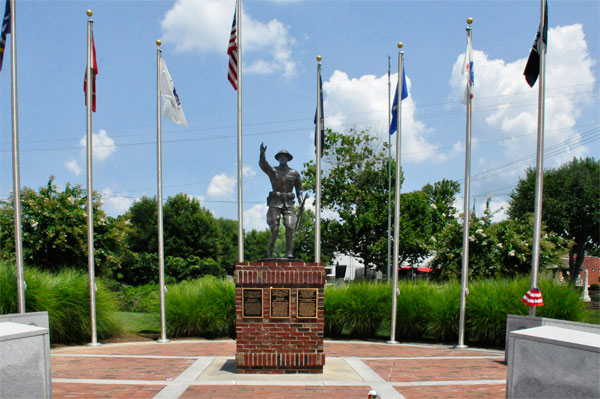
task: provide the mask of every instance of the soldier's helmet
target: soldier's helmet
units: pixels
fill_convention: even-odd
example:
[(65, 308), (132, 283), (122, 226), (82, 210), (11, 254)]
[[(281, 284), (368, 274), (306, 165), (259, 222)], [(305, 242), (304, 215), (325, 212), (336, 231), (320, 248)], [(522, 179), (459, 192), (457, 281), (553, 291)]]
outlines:
[(287, 157), (288, 162), (292, 160), (293, 158), (293, 157), (289, 152), (285, 150), (281, 150), (274, 156), (276, 160), (280, 161), (279, 160), (279, 158), (283, 156)]

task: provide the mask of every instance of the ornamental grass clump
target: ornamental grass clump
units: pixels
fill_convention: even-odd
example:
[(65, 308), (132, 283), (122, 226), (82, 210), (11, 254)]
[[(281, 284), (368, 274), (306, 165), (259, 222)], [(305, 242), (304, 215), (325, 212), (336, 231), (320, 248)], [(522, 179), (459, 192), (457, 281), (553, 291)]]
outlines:
[(169, 335), (173, 337), (203, 337), (207, 338), (226, 337), (235, 337), (235, 321), (236, 317), (235, 300), (235, 286), (233, 282), (209, 276), (200, 279), (182, 282), (169, 288), (166, 297), (166, 312)]
[[(416, 282), (408, 281), (401, 281), (398, 286), (400, 293), (397, 298), (396, 327), (396, 340), (407, 340), (422, 339), (426, 334), (427, 327), (426, 320), (426, 316), (428, 312), (428, 304), (427, 300), (434, 289), (434, 285), (426, 281), (420, 281)], [(391, 284), (389, 292), (391, 296)]]
[[(80, 271), (72, 270), (64, 270), (56, 274), (39, 270), (34, 268), (26, 268), (24, 277), (27, 287), (25, 294), (25, 303), (27, 312), (47, 311), (49, 316), (50, 338), (51, 343), (82, 343), (91, 340), (91, 328), (89, 282), (88, 276)], [(96, 305), (97, 339), (106, 339), (121, 333), (122, 328), (115, 314), (117, 307), (114, 296), (101, 282), (97, 280)], [(17, 313), (16, 298), (16, 269), (5, 264), (0, 264), (0, 287), (2, 294), (0, 298), (0, 313)]]
[(326, 286), (324, 292), (324, 335), (331, 338), (340, 337), (342, 334), (344, 327), (344, 322), (342, 316), (342, 305), (346, 300), (347, 292), (347, 285), (342, 285), (338, 286)]
[(364, 281), (348, 284), (345, 293), (345, 299), (341, 305), (340, 310), (340, 316), (345, 328), (349, 330), (350, 335), (354, 338), (373, 338), (385, 317), (390, 311), (391, 307), (391, 292), (388, 285)]
[(445, 342), (457, 339), (458, 335), (459, 314), (460, 304), (460, 284), (456, 281), (452, 281), (434, 286), (426, 300), (427, 303), (425, 311), (426, 329), (426, 335), (438, 340)]

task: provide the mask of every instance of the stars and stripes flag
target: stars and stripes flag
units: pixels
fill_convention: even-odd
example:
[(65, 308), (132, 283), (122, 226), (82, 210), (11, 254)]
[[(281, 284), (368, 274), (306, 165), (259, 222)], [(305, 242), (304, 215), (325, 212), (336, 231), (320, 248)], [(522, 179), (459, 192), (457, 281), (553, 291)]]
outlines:
[[(92, 96), (92, 111), (96, 113), (96, 75), (99, 73), (97, 63), (95, 47), (93, 33), (93, 31), (91, 36), (92, 56), (92, 65), (91, 76), (92, 82), (91, 86), (92, 86), (91, 90)], [(85, 94), (85, 100), (87, 105), (87, 69), (86, 71), (84, 81), (84, 85), (83, 89)]]
[(548, 5), (546, 0), (545, 4), (544, 17), (540, 24), (524, 71), (524, 75), (529, 86), (533, 87), (540, 73), (540, 52), (542, 51), (546, 52), (548, 24)]
[(542, 306), (544, 305), (541, 292), (538, 288), (532, 288), (526, 292), (522, 299), (522, 302), (528, 306)]
[(472, 44), (471, 35), (467, 35), (467, 47), (463, 64), (462, 70), (462, 74), (467, 76), (467, 86), (469, 86), (465, 88), (465, 93), (461, 103), (466, 105), (469, 94), (470, 91), (470, 99), (473, 99), (474, 74), (473, 65), (472, 48)]
[(234, 90), (238, 90), (238, 55), (237, 32), (237, 25), (236, 10), (234, 14), (230, 37), (229, 42), (227, 53), (229, 56), (228, 79), (232, 86), (233, 86)]
[(6, 0), (5, 11), (2, 24), (2, 28), (0, 38), (0, 72), (2, 69), (3, 58), (4, 54), (6, 45), (6, 39), (8, 34), (11, 33), (11, 23), (10, 19), (11, 13), (10, 0)]

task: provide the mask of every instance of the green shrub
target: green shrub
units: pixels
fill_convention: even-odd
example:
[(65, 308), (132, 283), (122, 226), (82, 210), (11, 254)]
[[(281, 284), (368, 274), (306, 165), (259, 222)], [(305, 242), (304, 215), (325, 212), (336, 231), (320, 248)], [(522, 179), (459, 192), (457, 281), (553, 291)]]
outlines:
[[(90, 340), (91, 330), (89, 285), (88, 275), (76, 270), (65, 270), (55, 274), (32, 268), (26, 268), (24, 277), (28, 287), (25, 292), (25, 303), (27, 312), (47, 311), (49, 315), (50, 333), (50, 339), (52, 343), (82, 343)], [(105, 339), (120, 333), (122, 328), (114, 313), (116, 309), (116, 302), (112, 293), (103, 285), (101, 281), (97, 281), (96, 302), (96, 311), (97, 333), (98, 339)], [(16, 298), (16, 273), (14, 268), (4, 264), (0, 264), (0, 287), (2, 294), (0, 298), (0, 313), (17, 313)]]
[(388, 285), (364, 281), (350, 283), (345, 291), (346, 297), (340, 308), (340, 316), (345, 328), (348, 328), (351, 336), (358, 338), (370, 338), (374, 337), (382, 322), (386, 314), (390, 314), (391, 293)]
[(455, 281), (450, 281), (436, 286), (430, 292), (426, 300), (427, 304), (425, 313), (426, 321), (426, 333), (430, 336), (444, 342), (455, 340), (458, 336), (459, 315), (460, 303), (460, 284)]
[(343, 285), (339, 286), (326, 286), (324, 292), (324, 332), (325, 336), (334, 338), (341, 336), (344, 328), (344, 323), (341, 310), (347, 295), (347, 285)]
[(128, 312), (159, 313), (160, 309), (160, 293), (158, 284), (151, 283), (146, 285), (136, 286), (131, 286), (123, 285), (117, 295), (120, 310)]
[(190, 336), (211, 338), (228, 336), (235, 337), (235, 287), (233, 282), (216, 278), (212, 276), (207, 276), (202, 279), (187, 281), (168, 287), (166, 299), (166, 312), (169, 335), (173, 337), (190, 337)]

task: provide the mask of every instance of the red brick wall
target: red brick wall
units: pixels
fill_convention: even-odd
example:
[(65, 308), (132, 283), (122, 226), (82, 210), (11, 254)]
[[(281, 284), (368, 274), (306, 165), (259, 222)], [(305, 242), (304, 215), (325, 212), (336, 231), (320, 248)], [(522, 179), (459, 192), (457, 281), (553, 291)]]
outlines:
[[(324, 263), (286, 262), (245, 262), (236, 264), (234, 279), (236, 286), (236, 327), (237, 337), (236, 360), (238, 373), (289, 373), (300, 372), (321, 373), (325, 360), (323, 349), (324, 306), (323, 308), (325, 276)], [(242, 318), (242, 288), (263, 288), (263, 318)], [(297, 317), (297, 288), (317, 288), (317, 318), (305, 319)], [(270, 288), (290, 288), (290, 303), (291, 309), (289, 318), (270, 318)]]

